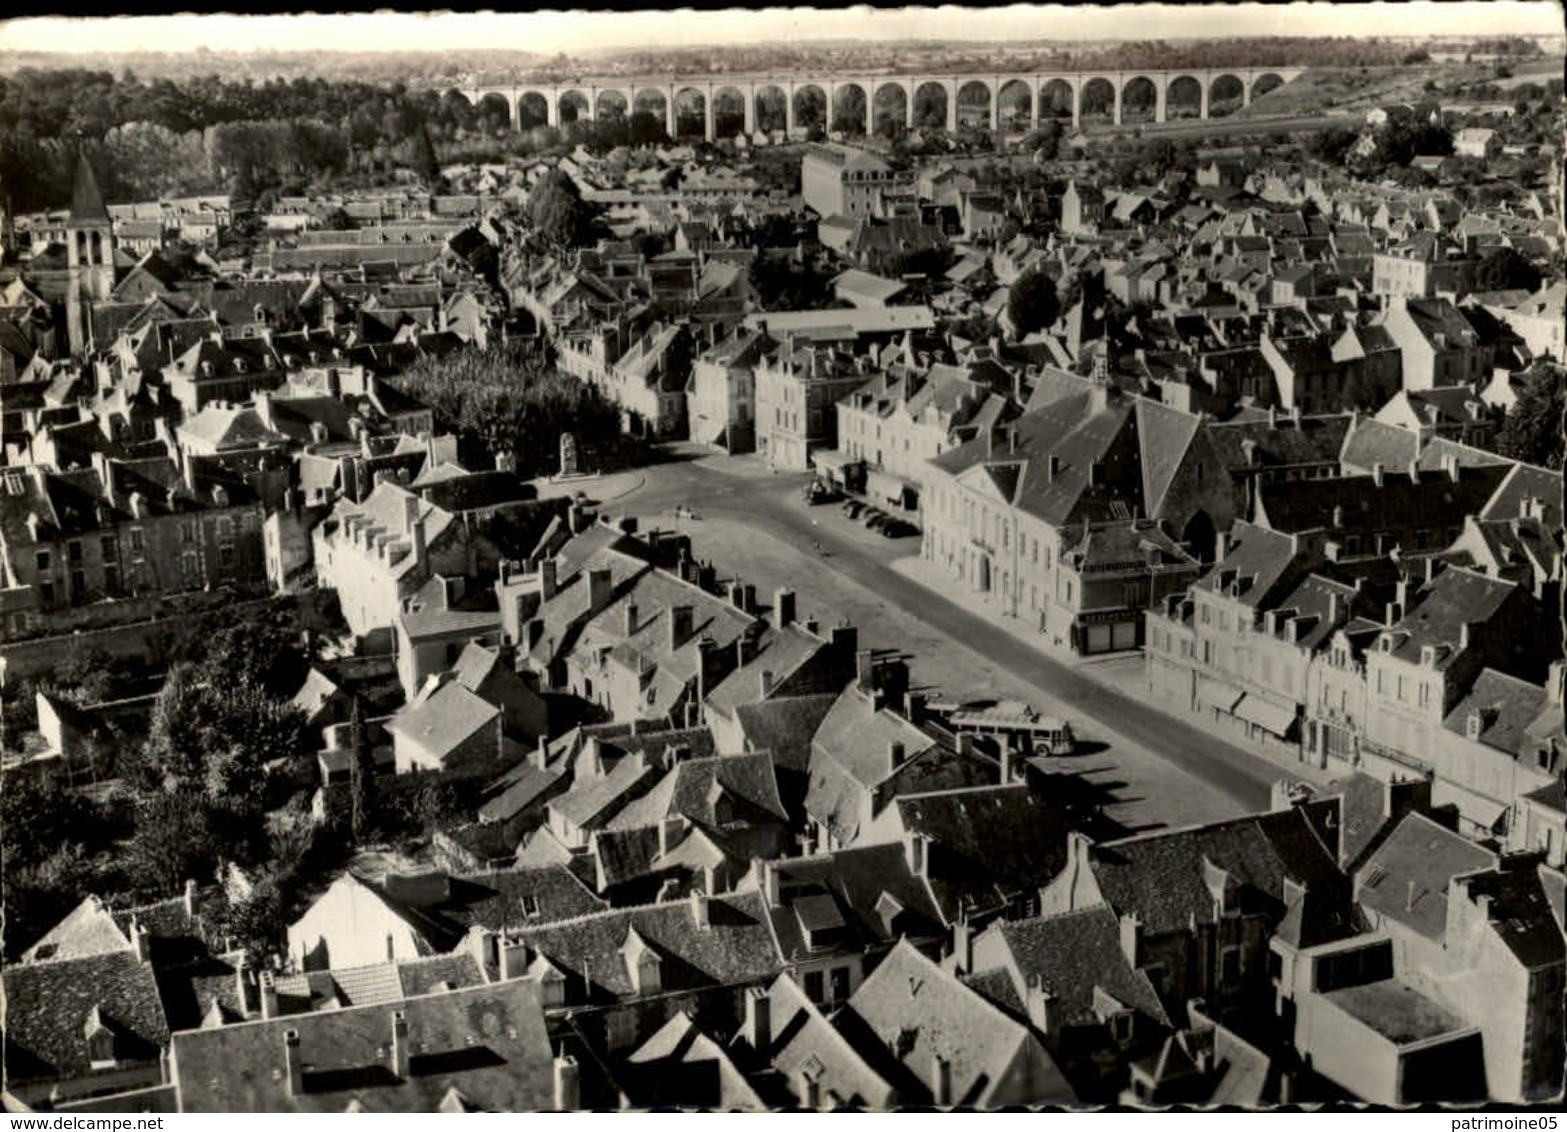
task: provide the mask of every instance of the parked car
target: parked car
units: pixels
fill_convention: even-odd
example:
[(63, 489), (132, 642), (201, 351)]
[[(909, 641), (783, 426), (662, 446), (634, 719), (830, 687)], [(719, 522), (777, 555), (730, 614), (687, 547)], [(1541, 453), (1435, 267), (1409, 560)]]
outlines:
[(852, 519), (858, 519), (865, 508), (864, 504), (856, 500), (850, 500), (845, 505), (844, 510), (848, 517)]
[(814, 506), (839, 501), (842, 497), (842, 493), (832, 486), (819, 480), (815, 480), (805, 486), (802, 493), (804, 499), (807, 504)]
[(877, 529), (889, 519), (886, 513), (874, 508), (869, 508), (865, 516), (864, 521), (866, 527), (873, 530)]
[(917, 533), (917, 528), (906, 521), (893, 516), (879, 528), (882, 535), (888, 538), (899, 538), (908, 537)]

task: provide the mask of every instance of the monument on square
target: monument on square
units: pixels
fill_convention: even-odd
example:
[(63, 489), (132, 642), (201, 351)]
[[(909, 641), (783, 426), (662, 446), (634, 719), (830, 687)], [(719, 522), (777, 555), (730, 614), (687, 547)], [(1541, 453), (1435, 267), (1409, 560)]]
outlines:
[(561, 434), (559, 445), (560, 469), (558, 474), (562, 478), (579, 475), (577, 444), (573, 433), (568, 431)]

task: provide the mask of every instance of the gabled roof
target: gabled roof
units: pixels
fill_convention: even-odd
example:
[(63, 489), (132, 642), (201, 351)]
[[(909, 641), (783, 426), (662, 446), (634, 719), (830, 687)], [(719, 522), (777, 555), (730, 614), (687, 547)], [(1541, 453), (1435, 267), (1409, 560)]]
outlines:
[(1408, 663), (1420, 663), (1424, 647), (1436, 648), (1434, 663), (1439, 670), (1445, 668), (1460, 653), (1468, 625), (1486, 625), (1516, 592), (1525, 592), (1515, 583), (1491, 578), (1457, 566), (1450, 566), (1423, 586), (1402, 618), (1387, 631), (1392, 641), (1389, 654)]
[(132, 943), (115, 916), (97, 895), (89, 895), (22, 955), (22, 962), (77, 959), (131, 949)]
[(1163, 1026), (1171, 1022), (1147, 974), (1129, 964), (1122, 948), (1119, 920), (1106, 906), (1099, 906), (1050, 916), (998, 921), (990, 930), (1000, 935), (1011, 958), (1016, 993), (1023, 995), (1031, 980), (1036, 979), (1062, 1012), (1062, 1026), (1092, 1025), (1096, 1020), (1094, 990), (1099, 989)]
[(965, 915), (977, 919), (1004, 907), (1058, 873), (1065, 862), (1066, 817), (1036, 796), (1026, 784), (984, 786), (900, 796), (895, 801), (898, 822), (904, 832), (929, 839), (925, 850), (928, 885), (946, 920), (955, 921)]
[(746, 743), (751, 749), (771, 752), (776, 767), (803, 772), (808, 766), (814, 736), (840, 696), (837, 692), (777, 698), (755, 703), (738, 704), (735, 709), (736, 719)]
[[(629, 934), (634, 931), (661, 959), (661, 986), (665, 992), (769, 981), (783, 968), (769, 928), (762, 899), (754, 893), (709, 898), (696, 893), (691, 899), (602, 912), (558, 923), (523, 927), (511, 933), (566, 974), (578, 988), (588, 983), (590, 1001), (602, 1001), (605, 995), (617, 998), (634, 997), (637, 993), (623, 953)], [(705, 901), (706, 927), (699, 924), (692, 905)]]
[(1548, 701), (1545, 687), (1485, 667), (1479, 674), (1464, 697), (1445, 717), (1444, 727), (1455, 734), (1467, 736), (1471, 715), (1479, 722), (1478, 742), (1516, 757), (1524, 756), (1528, 727), (1540, 714)]
[[(498, 983), (409, 998), (403, 1001), (180, 1032), (174, 1042), (176, 1078), (183, 1111), (345, 1112), (436, 1112), (454, 1092), (471, 1108), (490, 1111), (525, 1112), (551, 1108), (553, 1101), (552, 1055), (535, 980), (515, 979)], [(404, 1015), (412, 1048), (411, 1072), (403, 1078), (392, 1073), (385, 1050), (391, 1045), (394, 1007)], [(285, 1034), (295, 1032), (305, 1070), (300, 1095), (290, 1092), (285, 1052)]]
[[(1038, 1041), (1028, 1029), (936, 965), (906, 940), (900, 942), (854, 992), (844, 1012), (844, 1032), (868, 1058), (872, 1051), (866, 1044), (873, 1041), (877, 1060), (889, 1060), (899, 1076), (892, 1079), (907, 1100), (930, 1100), (930, 1070), (939, 1058), (949, 1068), (953, 1104), (987, 1107), (999, 1090), (1015, 1086), (1008, 1074)], [(1069, 1101), (1076, 1097), (1041, 1045), (1032, 1054), (1043, 1079), (1030, 1080), (1036, 1092), (1027, 1099)]]
[(1445, 828), (1420, 813), (1408, 814), (1356, 875), (1356, 898), (1363, 907), (1409, 927), (1430, 940), (1441, 942), (1446, 934), (1449, 883), (1454, 876), (1493, 867), (1497, 855)]
[(1194, 828), (1144, 835), (1096, 845), (1089, 850), (1088, 860), (1106, 904), (1119, 915), (1136, 914), (1150, 936), (1186, 930), (1192, 921), (1211, 922), (1215, 902), (1204, 875), (1216, 867), (1237, 884), (1242, 908), (1270, 916), (1277, 922), (1286, 911), (1284, 880), (1290, 877), (1326, 899), (1313, 927), (1314, 943), (1340, 938), (1350, 931), (1346, 886), (1334, 858), (1301, 806), (1285, 811), (1250, 816)]
[(114, 1033), (116, 1059), (131, 1062), (155, 1062), (169, 1039), (169, 1029), (151, 964), (139, 960), (133, 948), (72, 958), (8, 964), (2, 973), (5, 1006), (5, 1067), (8, 1083), (35, 1080), (64, 1080), (88, 1075), (91, 1065), (86, 1035), (92, 1020)]
[(427, 695), (423, 694), (385, 724), (387, 730), (397, 736), (404, 737), (438, 758), (444, 758), (476, 733), (492, 723), (499, 714), (500, 710), (458, 683), (446, 682)]
[(773, 1048), (767, 1052), (773, 1067), (792, 1083), (806, 1075), (816, 1082), (822, 1099), (829, 1102), (834, 1098), (846, 1105), (860, 1104), (871, 1110), (889, 1109), (899, 1101), (897, 1091), (854, 1048), (809, 999), (793, 977), (781, 974), (768, 990), (773, 1037)]

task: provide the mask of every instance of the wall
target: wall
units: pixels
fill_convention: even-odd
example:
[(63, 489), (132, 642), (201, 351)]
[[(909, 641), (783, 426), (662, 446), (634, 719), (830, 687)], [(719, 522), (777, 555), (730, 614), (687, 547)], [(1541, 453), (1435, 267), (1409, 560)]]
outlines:
[(353, 967), (418, 958), (415, 931), (374, 893), (350, 876), (341, 877), (298, 921), (288, 927), (288, 956), (298, 969), (306, 971)]

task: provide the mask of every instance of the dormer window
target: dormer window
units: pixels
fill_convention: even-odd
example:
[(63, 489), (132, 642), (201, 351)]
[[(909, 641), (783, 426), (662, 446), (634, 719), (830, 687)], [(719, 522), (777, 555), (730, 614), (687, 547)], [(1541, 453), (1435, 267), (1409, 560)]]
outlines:
[(84, 1029), (90, 1065), (93, 1070), (105, 1070), (115, 1068), (118, 1063), (115, 1050), (115, 1036), (102, 1017), (100, 1009), (95, 1003), (89, 1013)]

